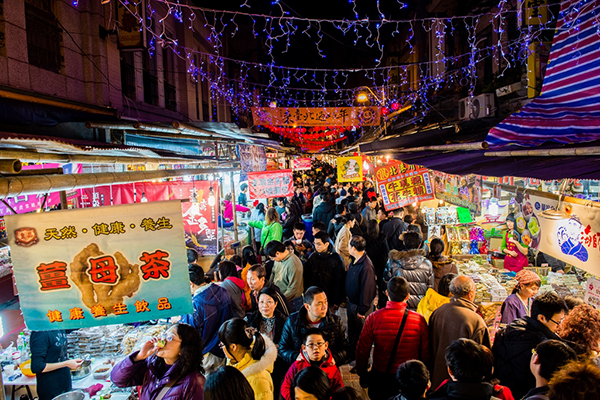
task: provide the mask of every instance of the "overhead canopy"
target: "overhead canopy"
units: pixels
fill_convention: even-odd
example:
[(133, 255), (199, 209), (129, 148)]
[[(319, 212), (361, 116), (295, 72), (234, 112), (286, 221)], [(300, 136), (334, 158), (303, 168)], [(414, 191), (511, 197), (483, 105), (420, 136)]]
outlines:
[(600, 7), (600, 0), (585, 1), (575, 0), (566, 0), (562, 4), (542, 89), (542, 95), (524, 106), (519, 112), (512, 115), (491, 130), (486, 139), (491, 148), (515, 144), (522, 146), (536, 146), (548, 141), (566, 144), (600, 140), (600, 32), (597, 25), (598, 11)]

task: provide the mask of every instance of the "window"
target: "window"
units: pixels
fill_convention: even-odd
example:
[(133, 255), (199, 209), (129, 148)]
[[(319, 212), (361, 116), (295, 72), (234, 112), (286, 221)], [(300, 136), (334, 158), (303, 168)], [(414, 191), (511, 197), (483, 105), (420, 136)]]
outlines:
[(62, 32), (52, 11), (53, 2), (50, 0), (27, 0), (25, 6), (27, 41), (29, 63), (37, 67), (59, 73), (62, 67), (63, 58), (61, 54)]
[(157, 64), (156, 55), (156, 50), (152, 50), (154, 47), (154, 38), (150, 35), (148, 35), (148, 50), (142, 53), (143, 84), (144, 92), (144, 102), (157, 106), (159, 101), (158, 84)]
[[(165, 108), (172, 111), (177, 111), (176, 89), (175, 82), (174, 74), (175, 68), (175, 59), (174, 54), (171, 48), (165, 47), (163, 50), (163, 64), (164, 86)], [(168, 32), (167, 35), (169, 37), (173, 37), (172, 34)]]
[(135, 75), (134, 62), (134, 53), (129, 51), (121, 51), (120, 65), (121, 71), (121, 86), (123, 95), (131, 99), (135, 99), (136, 97)]

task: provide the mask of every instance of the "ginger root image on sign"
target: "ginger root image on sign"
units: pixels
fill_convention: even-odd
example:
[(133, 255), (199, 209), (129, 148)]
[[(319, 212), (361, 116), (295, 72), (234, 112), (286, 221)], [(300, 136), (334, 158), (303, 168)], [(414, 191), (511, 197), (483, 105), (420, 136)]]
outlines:
[(91, 310), (100, 308), (105, 310), (106, 314), (115, 314), (114, 305), (122, 302), (125, 297), (132, 297), (141, 285), (139, 264), (130, 264), (121, 252), (117, 252), (113, 255), (108, 255), (101, 252), (97, 244), (92, 243), (76, 255), (70, 266), (71, 273), (70, 277), (82, 293), (82, 302)]

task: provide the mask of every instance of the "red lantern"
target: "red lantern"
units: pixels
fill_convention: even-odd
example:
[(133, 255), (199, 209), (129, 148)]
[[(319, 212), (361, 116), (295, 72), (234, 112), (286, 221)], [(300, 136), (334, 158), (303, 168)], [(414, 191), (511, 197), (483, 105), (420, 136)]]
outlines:
[(399, 103), (395, 102), (391, 104), (391, 108), (393, 111), (397, 111), (400, 107)]
[(381, 110), (381, 114), (384, 115), (384, 116), (389, 114), (389, 109), (386, 107), (382, 107)]

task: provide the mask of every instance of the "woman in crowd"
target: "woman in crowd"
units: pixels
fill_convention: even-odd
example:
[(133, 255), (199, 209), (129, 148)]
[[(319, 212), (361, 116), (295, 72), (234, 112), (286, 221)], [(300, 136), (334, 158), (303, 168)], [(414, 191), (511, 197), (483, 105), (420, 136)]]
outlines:
[(528, 247), (521, 242), (521, 238), (519, 234), (515, 229), (516, 220), (513, 212), (506, 217), (506, 224), (508, 228), (507, 232), (504, 234), (501, 247), (501, 252), (505, 254), (504, 265), (505, 269), (515, 272), (520, 272), (523, 268), (528, 266), (528, 261), (527, 257), (528, 251)]
[(450, 284), (453, 279), (457, 277), (457, 274), (453, 273), (448, 273), (440, 279), (437, 292), (431, 288), (427, 289), (426, 295), (422, 298), (417, 307), (417, 312), (423, 316), (428, 323), (431, 315), (435, 310), (444, 304), (449, 303), (452, 295), (450, 292)]
[(243, 290), (244, 290), (245, 299), (244, 308), (247, 311), (252, 308), (251, 297), (251, 290), (248, 284), (247, 279), (248, 272), (249, 268), (253, 265), (258, 264), (256, 254), (252, 246), (248, 245), (242, 249), (242, 264), (243, 268), (240, 274), (240, 278), (241, 278), (245, 285)]
[(233, 262), (225, 260), (219, 263), (218, 270), (222, 288), (226, 289), (231, 299), (231, 303), (233, 315), (241, 318), (245, 317), (245, 310), (244, 306), (251, 300), (245, 296), (244, 287), (245, 289), (246, 282), (239, 278), (236, 266)]
[(379, 308), (385, 307), (385, 301), (381, 301), (386, 297), (385, 294), (386, 289), (383, 283), (383, 275), (387, 261), (387, 257), (389, 250), (387, 239), (384, 235), (380, 233), (378, 220), (369, 220), (367, 223), (367, 231), (365, 236), (366, 244), (367, 242), (366, 252), (373, 264), (376, 276), (377, 284), (379, 291), (379, 300), (380, 298)]
[(502, 305), (501, 310), (502, 318), (500, 323), (509, 324), (516, 319), (531, 315), (530, 314), (531, 305), (534, 296), (538, 293), (541, 283), (540, 277), (532, 271), (528, 270), (522, 270), (517, 273), (515, 280), (516, 279), (518, 283), (513, 290), (511, 295), (507, 297)]
[(438, 292), (438, 286), (440, 281), (443, 276), (450, 273), (455, 274), (459, 274), (453, 259), (444, 256), (445, 245), (442, 239), (438, 238), (431, 239), (430, 250), (428, 257), (432, 264), (435, 277), (434, 290)]
[(325, 372), (320, 367), (310, 366), (297, 373), (294, 378), (292, 384), (291, 396), (292, 400), (330, 400), (332, 393), (329, 380)]
[(356, 221), (354, 215), (346, 215), (339, 218), (343, 225), (338, 234), (335, 243), (335, 250), (342, 258), (344, 261), (346, 271), (351, 262), (350, 254), (348, 249), (348, 245), (352, 237), (351, 229), (353, 228)]
[(279, 221), (279, 215), (275, 209), (271, 207), (267, 211), (266, 216), (264, 221), (250, 221), (248, 224), (253, 227), (261, 229), (261, 249), (264, 249), (269, 242), (273, 240), (281, 241), (283, 232), (282, 227)]
[(140, 350), (134, 352), (116, 364), (111, 372), (111, 381), (119, 387), (142, 386), (140, 400), (152, 400), (160, 396), (167, 399), (202, 400), (205, 381), (202, 368), (202, 348), (200, 335), (196, 329), (186, 324), (178, 323), (170, 328), (161, 339), (154, 337), (143, 344)]
[(283, 238), (288, 238), (293, 237), (293, 230), (294, 224), (301, 221), (300, 217), (297, 213), (296, 207), (291, 202), (286, 205), (285, 219), (282, 224), (283, 234)]
[[(265, 206), (263, 203), (259, 203), (251, 212), (250, 221), (265, 221)], [(260, 249), (261, 243), (261, 236), (262, 230), (259, 228), (254, 228), (254, 236), (256, 248), (257, 253)]]
[(598, 357), (600, 338), (600, 312), (593, 307), (587, 304), (582, 304), (574, 308), (565, 318), (558, 328), (557, 333), (563, 340), (568, 341), (571, 346), (582, 359), (594, 361), (598, 364)]
[(219, 367), (219, 368), (207, 377), (204, 392), (204, 400), (255, 400), (254, 392), (248, 381), (238, 369), (230, 366)]
[(256, 400), (273, 400), (273, 395), (274, 389), (271, 374), (274, 363), (277, 357), (277, 350), (275, 344), (266, 336), (260, 333), (257, 329), (253, 328), (245, 321), (241, 319), (235, 318), (224, 323), (220, 328), (218, 334), (221, 346), (228, 360), (227, 363), (241, 371), (248, 380), (254, 391)]
[(600, 400), (600, 368), (593, 364), (588, 362), (571, 362), (554, 374), (549, 383), (549, 389), (548, 398), (551, 400)]
[[(231, 200), (231, 195), (230, 193), (225, 196), (223, 203), (223, 217), (225, 221), (224, 227), (231, 226), (233, 219), (233, 204)], [(250, 211), (250, 208), (237, 204), (236, 205), (236, 211), (241, 212), (246, 212)], [(219, 218), (220, 220), (220, 215)]]

